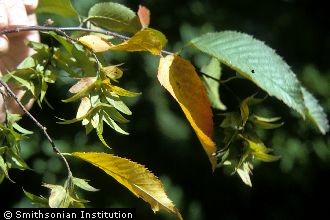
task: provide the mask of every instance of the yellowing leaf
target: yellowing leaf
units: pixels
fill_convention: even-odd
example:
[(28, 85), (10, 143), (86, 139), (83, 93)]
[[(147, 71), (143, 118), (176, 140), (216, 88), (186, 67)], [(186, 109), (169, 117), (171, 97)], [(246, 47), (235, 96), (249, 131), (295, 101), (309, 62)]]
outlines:
[(161, 53), (162, 48), (163, 48), (167, 41), (166, 37), (160, 32), (156, 30), (148, 28), (147, 28), (138, 32), (132, 37), (128, 40), (118, 45), (111, 47), (112, 50), (122, 50), (131, 52), (138, 51), (148, 51), (153, 54), (156, 55), (160, 55)]
[(78, 39), (80, 43), (89, 48), (95, 52), (104, 52), (110, 49), (111, 47), (111, 43), (103, 39), (99, 36), (95, 35), (87, 35), (82, 37), (81, 37)]
[(105, 67), (101, 67), (101, 71), (103, 71), (106, 75), (109, 78), (113, 80), (115, 80), (121, 78), (123, 74), (123, 71), (117, 66), (121, 66), (123, 64), (118, 64), (120, 65), (113, 65)]
[(96, 78), (94, 77), (84, 77), (86, 78), (81, 78), (78, 82), (69, 89), (69, 92), (73, 93), (77, 93), (81, 91), (83, 89), (89, 86), (95, 82), (96, 80)]
[(87, 97), (82, 97), (81, 102), (79, 106), (77, 111), (76, 118), (80, 118), (86, 114), (87, 114), (87, 113), (91, 107), (91, 103), (89, 98)]
[(167, 196), (164, 190), (163, 184), (160, 182), (161, 181), (142, 165), (138, 164), (127, 159), (118, 157), (111, 154), (92, 152), (73, 152), (72, 155), (88, 162), (101, 169), (114, 178), (132, 192), (135, 196), (140, 197), (151, 205), (152, 210), (155, 212), (162, 209), (177, 215), (179, 219), (182, 219), (181, 215), (172, 202)]
[(162, 59), (161, 57), (158, 72), (158, 79), (160, 82), (170, 93), (180, 105), (187, 118), (203, 146), (205, 151), (207, 154), (211, 163), (213, 171), (215, 168), (217, 163), (215, 155), (216, 150), (216, 146), (212, 139), (213, 135), (213, 124), (211, 106), (202, 83), (193, 66), (190, 62), (176, 55), (169, 55)]
[(139, 8), (137, 13), (141, 24), (143, 28), (147, 28), (149, 26), (150, 22), (150, 10), (144, 6), (140, 5), (139, 4)]

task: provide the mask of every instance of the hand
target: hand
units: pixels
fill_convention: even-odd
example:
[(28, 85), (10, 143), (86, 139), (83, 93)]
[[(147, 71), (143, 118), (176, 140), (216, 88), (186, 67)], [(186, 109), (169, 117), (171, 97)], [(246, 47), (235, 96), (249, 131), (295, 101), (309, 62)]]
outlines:
[[(28, 32), (23, 32), (12, 34), (6, 36), (4, 35), (0, 36), (0, 76), (5, 74), (9, 71), (16, 69), (17, 65), (22, 61), (29, 55), (33, 54), (33, 50), (26, 46), (25, 41), (28, 40), (35, 41), (39, 41), (39, 36), (38, 32), (34, 31), (30, 31)], [(39, 0), (0, 0), (0, 29), (12, 28), (16, 26), (27, 26), (36, 25), (37, 23), (36, 17), (33, 11), (37, 6)], [(18, 106), (14, 100), (8, 98), (6, 102), (9, 110), (14, 113), (22, 113), (21, 109)], [(4, 119), (5, 114), (3, 114), (4, 110), (3, 98), (0, 95), (0, 121), (1, 123)], [(12, 89), (16, 94), (19, 99), (21, 99), (25, 93), (25, 91), (11, 86)], [(28, 109), (32, 106), (33, 100), (29, 99), (25, 104)]]

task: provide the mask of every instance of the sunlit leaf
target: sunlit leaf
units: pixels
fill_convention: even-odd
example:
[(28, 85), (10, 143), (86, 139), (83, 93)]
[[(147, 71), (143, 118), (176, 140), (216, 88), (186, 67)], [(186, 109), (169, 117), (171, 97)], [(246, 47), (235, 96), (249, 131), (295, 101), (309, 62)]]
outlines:
[(87, 180), (79, 178), (73, 177), (72, 176), (72, 180), (73, 184), (82, 189), (88, 191), (94, 192), (100, 190), (93, 187), (89, 184)]
[(222, 110), (226, 110), (226, 106), (221, 102), (219, 93), (219, 89), (221, 74), (221, 68), (220, 64), (218, 60), (214, 58), (212, 58), (208, 64), (208, 65), (202, 67), (201, 72), (202, 72), (208, 75), (208, 76), (203, 75), (203, 81), (205, 85), (207, 92), (209, 98), (211, 103), (212, 107)]
[(255, 137), (253, 137), (249, 135), (247, 137), (247, 135), (245, 136), (241, 136), (243, 139), (247, 141), (247, 143), (248, 147), (253, 151), (251, 153), (255, 158), (265, 162), (272, 162), (277, 160), (280, 159), (280, 156), (269, 154), (272, 150), (264, 145), (262, 141)]
[(216, 166), (216, 159), (215, 154), (216, 150), (216, 146), (212, 139), (213, 137), (213, 115), (211, 109), (210, 103), (202, 83), (195, 70), (194, 66), (188, 61), (176, 55), (169, 55), (160, 59), (158, 71), (158, 80), (174, 98), (178, 102), (204, 148), (205, 151), (208, 156), (214, 170)]
[(310, 118), (315, 124), (318, 128), (322, 134), (326, 134), (329, 130), (329, 122), (325, 113), (321, 106), (319, 104), (316, 98), (309, 92), (304, 88), (302, 86), (302, 90), (305, 104), (308, 110), (308, 118)]
[(253, 167), (251, 163), (247, 162), (243, 162), (241, 166), (236, 170), (243, 182), (247, 185), (251, 187), (252, 187), (252, 183), (250, 177), (251, 173), (252, 174), (251, 170), (252, 172)]
[(287, 105), (295, 110), (305, 117), (306, 108), (305, 108), (299, 81), (297, 79), (295, 75), (290, 68), (276, 52), (262, 42), (246, 34), (233, 31), (222, 31), (224, 32), (210, 33), (206, 34), (191, 41), (191, 44), (199, 50), (216, 58), (223, 63), (235, 70), (243, 76), (252, 81), (261, 88), (266, 91), (269, 95), (274, 96), (283, 101)]
[(0, 156), (0, 171), (2, 171), (6, 178), (10, 180), (10, 181), (14, 183), (14, 181), (10, 179), (8, 172), (8, 167), (4, 160), (2, 156)]
[(134, 33), (141, 29), (141, 25), (136, 14), (130, 9), (123, 5), (117, 3), (111, 2), (104, 2), (102, 3), (98, 3), (91, 7), (89, 11), (87, 20), (100, 27), (111, 30), (120, 31), (126, 31)]
[(21, 157), (21, 156), (16, 153), (11, 149), (9, 148), (6, 152), (7, 165), (8, 164), (10, 164), (10, 167), (15, 168), (13, 167), (23, 170), (28, 169), (32, 170), (31, 169), (27, 164)]
[(37, 10), (38, 13), (49, 13), (56, 14), (61, 16), (70, 17), (78, 17), (78, 13), (77, 12), (73, 7), (70, 0), (55, 0), (57, 1), (51, 0), (39, 0), (39, 2)]
[(88, 95), (95, 87), (94, 81), (95, 83), (95, 78), (89, 77), (85, 77), (87, 78), (83, 78), (70, 88), (69, 91), (72, 93), (76, 93), (76, 94), (67, 99), (61, 101), (66, 102), (71, 102), (81, 98)]
[(141, 95), (141, 93), (133, 92), (129, 91), (117, 86), (111, 86), (110, 89), (111, 87), (111, 91), (115, 93), (119, 96), (134, 97)]
[(67, 194), (66, 190), (63, 186), (59, 185), (43, 184), (44, 187), (51, 189), (51, 190), (48, 202), (50, 208), (59, 208), (63, 207), (63, 204), (66, 198)]
[(107, 96), (106, 99), (110, 105), (111, 105), (117, 109), (119, 111), (127, 115), (131, 115), (132, 113), (125, 103), (122, 101), (117, 97), (110, 96), (112, 97)]
[(119, 133), (126, 135), (130, 134), (129, 133), (123, 130), (109, 115), (105, 112), (104, 113), (103, 118), (106, 123), (113, 129)]
[(278, 122), (281, 118), (279, 117), (267, 118), (255, 115), (253, 115), (248, 119), (258, 126), (264, 129), (272, 129), (277, 128), (283, 125), (285, 123), (283, 122)]
[(91, 107), (91, 103), (89, 98), (87, 97), (82, 97), (81, 100), (81, 102), (79, 106), (77, 111), (76, 118), (80, 118), (87, 114), (87, 113), (90, 109)]
[(150, 10), (144, 6), (140, 5), (139, 4), (139, 8), (137, 13), (141, 24), (143, 28), (147, 28), (149, 26), (150, 22)]
[(72, 155), (88, 162), (101, 169), (111, 176), (128, 189), (132, 192), (135, 196), (140, 197), (151, 205), (152, 210), (155, 212), (161, 209), (172, 213), (176, 215), (181, 219), (182, 218), (179, 212), (175, 207), (171, 200), (167, 196), (164, 189), (163, 185), (156, 176), (155, 176), (143, 166), (127, 159), (122, 158), (109, 154), (104, 153), (88, 152), (84, 153), (80, 152), (73, 152)]
[(96, 35), (88, 35), (81, 37), (77, 40), (85, 46), (92, 50), (94, 51), (92, 52), (104, 52), (110, 49), (112, 44), (109, 42)]
[(117, 65), (114, 65), (103, 67), (102, 66), (101, 71), (105, 73), (107, 77), (113, 80), (116, 80), (122, 77), (123, 73), (123, 71), (117, 66), (123, 65), (121, 64)]
[(128, 40), (120, 44), (111, 47), (112, 50), (121, 50), (133, 52), (136, 51), (148, 51), (153, 54), (156, 55), (160, 55), (162, 50), (165, 45), (167, 41), (166, 37), (160, 32), (156, 30), (150, 28), (146, 28), (138, 32)]

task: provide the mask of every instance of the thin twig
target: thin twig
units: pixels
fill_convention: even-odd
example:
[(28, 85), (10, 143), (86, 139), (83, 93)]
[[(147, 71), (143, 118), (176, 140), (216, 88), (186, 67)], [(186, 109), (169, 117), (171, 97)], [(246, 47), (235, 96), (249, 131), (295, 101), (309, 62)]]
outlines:
[[(0, 30), (0, 35), (14, 33), (29, 31), (53, 31), (70, 39), (66, 33), (64, 32), (71, 31), (77, 31), (88, 32), (99, 33), (111, 36), (118, 38), (122, 40), (128, 40), (131, 38), (124, 35), (119, 34), (115, 32), (104, 30), (91, 29), (87, 28), (79, 27), (58, 27), (38, 26), (20, 26), (22, 27), (17, 27), (8, 29)], [(164, 54), (169, 55), (173, 55), (173, 53), (169, 51), (164, 50), (160, 51)]]
[(7, 92), (16, 102), (19, 106), (24, 112), (43, 132), (46, 137), (50, 143), (54, 151), (61, 157), (65, 164), (67, 169), (68, 174), (68, 178), (69, 180), (72, 176), (72, 173), (69, 165), (67, 160), (56, 146), (54, 142), (47, 132), (47, 128), (42, 125), (23, 105), (15, 94), (5, 82), (0, 79), (0, 84), (4, 87)]

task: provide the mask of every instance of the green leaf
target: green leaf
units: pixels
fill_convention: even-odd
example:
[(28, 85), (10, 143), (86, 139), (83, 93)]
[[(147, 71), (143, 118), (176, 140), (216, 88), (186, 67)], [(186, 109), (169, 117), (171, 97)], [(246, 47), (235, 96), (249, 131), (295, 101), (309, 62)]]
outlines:
[(104, 112), (103, 119), (110, 127), (119, 133), (126, 135), (129, 135), (129, 133), (125, 131), (118, 125), (116, 123), (106, 112)]
[(137, 16), (135, 12), (123, 5), (117, 3), (109, 2), (100, 3), (96, 4), (89, 10), (88, 17), (85, 21), (90, 21), (96, 25), (103, 28), (112, 30), (117, 31), (126, 31), (134, 33), (141, 29), (142, 27)]
[(20, 156), (11, 149), (9, 148), (6, 152), (7, 156), (6, 154), (7, 164), (9, 164), (10, 162), (11, 167), (16, 168), (23, 170), (27, 169), (32, 170)]
[(251, 153), (255, 158), (265, 162), (272, 162), (280, 159), (280, 157), (279, 156), (268, 154), (272, 151), (271, 149), (266, 147), (259, 138), (248, 135), (250, 136), (241, 136), (247, 143), (248, 147), (253, 151)]
[(207, 91), (207, 94), (210, 100), (212, 107), (218, 109), (222, 110), (226, 110), (226, 106), (221, 102), (219, 93), (219, 89), (221, 74), (221, 68), (220, 63), (217, 59), (213, 58), (212, 58), (209, 63), (201, 68), (201, 72), (202, 72), (208, 75), (208, 76), (203, 75), (203, 81)]
[(111, 86), (112, 93), (113, 92), (115, 93), (119, 96), (134, 97), (141, 95), (141, 93), (133, 92), (129, 91), (117, 86)]
[(0, 156), (0, 172), (4, 172), (3, 173), (7, 179), (8, 179), (12, 182), (15, 183), (9, 176), (8, 171), (8, 167), (4, 160), (2, 156)]
[(78, 17), (79, 14), (77, 12), (73, 7), (70, 0), (39, 0), (39, 2), (37, 10), (38, 13), (49, 13), (56, 14), (61, 16), (70, 17)]
[(89, 184), (87, 180), (79, 178), (73, 177), (72, 178), (72, 183), (78, 187), (84, 190), (94, 192), (100, 190), (98, 189), (97, 189), (93, 187), (90, 185)]
[(67, 99), (61, 101), (66, 103), (71, 102), (77, 100), (85, 96), (88, 96), (92, 89), (93, 90), (95, 88), (95, 84), (93, 83), (79, 91), (79, 92)]
[(321, 106), (319, 104), (316, 98), (309, 92), (303, 87), (301, 88), (303, 95), (305, 104), (308, 110), (308, 118), (312, 120), (313, 124), (314, 122), (315, 124), (323, 135), (325, 135), (329, 130), (329, 122), (325, 113)]
[(109, 105), (105, 105), (104, 103), (102, 110), (103, 109), (105, 113), (106, 111), (106, 114), (116, 121), (120, 123), (127, 123), (130, 121), (128, 120), (124, 117), (113, 107)]
[(269, 95), (274, 96), (283, 101), (284, 103), (298, 112), (304, 117), (306, 109), (304, 105), (300, 84), (295, 75), (290, 68), (276, 52), (261, 41), (255, 39), (251, 36), (246, 34), (233, 31), (222, 31), (224, 32), (209, 33), (197, 38), (193, 39), (190, 43), (199, 50), (216, 58), (223, 63), (236, 71), (246, 78), (252, 81), (261, 88), (266, 91)]
[(272, 129), (277, 128), (283, 125), (285, 123), (283, 122), (279, 122), (277, 121), (281, 119), (280, 117), (268, 118), (263, 117), (255, 115), (253, 115), (248, 119), (251, 121), (256, 125), (264, 129)]
[(33, 194), (28, 192), (23, 189), (23, 191), (25, 195), (32, 203), (44, 208), (48, 207), (48, 200), (45, 198), (41, 196), (37, 196)]
[(125, 103), (118, 98), (119, 97), (110, 96), (106, 96), (106, 99), (110, 105), (111, 105), (119, 111), (127, 115), (131, 115), (132, 113)]

